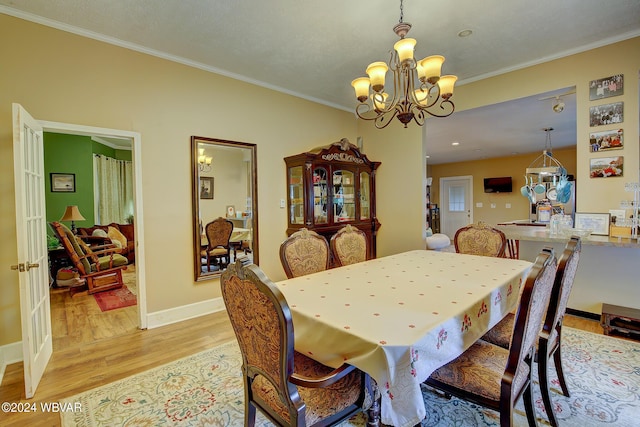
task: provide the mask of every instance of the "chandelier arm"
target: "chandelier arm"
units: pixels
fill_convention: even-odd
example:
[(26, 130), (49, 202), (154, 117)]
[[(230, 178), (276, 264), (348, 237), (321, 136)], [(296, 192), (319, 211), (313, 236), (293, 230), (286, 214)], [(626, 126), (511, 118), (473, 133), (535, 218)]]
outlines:
[[(420, 110), (434, 117), (442, 118), (450, 116), (455, 110), (455, 106), (452, 101), (448, 100), (443, 100), (440, 104), (439, 108), (446, 112), (440, 114), (435, 111), (422, 108)], [(445, 108), (445, 104), (447, 105)]]
[(399, 111), (395, 110), (390, 114), (379, 115), (376, 119), (375, 117), (375, 127), (378, 129), (383, 129), (387, 127), (392, 121), (396, 116), (398, 112)]

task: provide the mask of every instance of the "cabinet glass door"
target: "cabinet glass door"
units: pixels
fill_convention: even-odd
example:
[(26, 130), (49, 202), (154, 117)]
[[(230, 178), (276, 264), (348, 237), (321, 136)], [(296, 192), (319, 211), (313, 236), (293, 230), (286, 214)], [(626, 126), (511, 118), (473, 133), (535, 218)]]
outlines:
[(355, 194), (355, 178), (353, 172), (346, 170), (337, 170), (333, 172), (332, 180), (333, 186), (333, 212), (334, 222), (346, 222), (355, 220), (355, 215), (356, 211), (355, 207), (356, 203)]
[(370, 219), (370, 178), (369, 173), (365, 172), (361, 172), (360, 175), (360, 219)]
[(303, 166), (296, 166), (289, 169), (289, 210), (290, 219), (289, 217), (290, 224), (304, 224), (304, 198), (303, 175)]
[(328, 220), (327, 210), (328, 206), (328, 192), (327, 181), (328, 173), (326, 169), (321, 167), (315, 167), (313, 174), (314, 207), (314, 224), (326, 224)]

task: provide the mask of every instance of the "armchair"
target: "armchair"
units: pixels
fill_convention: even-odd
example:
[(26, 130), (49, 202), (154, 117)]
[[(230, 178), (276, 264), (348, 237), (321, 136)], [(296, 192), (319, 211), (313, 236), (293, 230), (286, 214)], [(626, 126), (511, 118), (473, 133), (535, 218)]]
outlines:
[(86, 280), (89, 294), (111, 289), (119, 288), (123, 286), (122, 270), (125, 269), (128, 262), (126, 258), (120, 254), (115, 246), (111, 245), (98, 246), (91, 248), (74, 235), (66, 226), (58, 222), (51, 222), (50, 224), (74, 266), (78, 270), (80, 277)]

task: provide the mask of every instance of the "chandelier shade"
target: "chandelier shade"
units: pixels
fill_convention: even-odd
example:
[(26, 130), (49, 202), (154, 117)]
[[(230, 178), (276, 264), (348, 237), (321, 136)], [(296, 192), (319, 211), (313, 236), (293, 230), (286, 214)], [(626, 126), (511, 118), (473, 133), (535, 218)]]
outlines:
[[(457, 77), (453, 75), (441, 76), (441, 71), (445, 58), (440, 55), (432, 55), (420, 60), (415, 60), (414, 51), (417, 43), (415, 39), (405, 37), (412, 25), (403, 21), (403, 4), (401, 0), (400, 5), (400, 20), (393, 30), (401, 39), (395, 43), (388, 63), (379, 61), (371, 63), (366, 69), (367, 77), (356, 78), (352, 82), (358, 104), (355, 111), (358, 117), (365, 120), (373, 120), (378, 129), (386, 128), (395, 116), (406, 127), (413, 119), (418, 125), (423, 126), (427, 114), (434, 117), (447, 117), (454, 112), (455, 106), (451, 100)], [(393, 88), (385, 88), (387, 72), (392, 71), (393, 81)]]
[(208, 156), (205, 155), (205, 151), (204, 148), (199, 148), (198, 162), (199, 170), (205, 172), (211, 171), (212, 166), (211, 165), (212, 161), (212, 157)]

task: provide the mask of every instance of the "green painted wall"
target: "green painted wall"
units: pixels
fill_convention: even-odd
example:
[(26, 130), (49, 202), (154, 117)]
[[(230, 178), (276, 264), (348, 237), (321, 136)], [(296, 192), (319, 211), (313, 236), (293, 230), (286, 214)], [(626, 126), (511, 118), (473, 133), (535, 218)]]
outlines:
[[(43, 140), (44, 146), (44, 167), (46, 178), (46, 188), (45, 193), (47, 222), (58, 221), (64, 213), (66, 206), (71, 205), (76, 205), (86, 220), (76, 222), (76, 227), (89, 227), (95, 224), (94, 219), (95, 215), (94, 208), (93, 183), (93, 153), (100, 154), (120, 160), (132, 160), (132, 152), (128, 150), (117, 150), (94, 141), (88, 136), (69, 135), (45, 132)], [(76, 192), (51, 192), (51, 184), (50, 173), (56, 173), (75, 174)], [(52, 234), (50, 228), (48, 233)]]
[[(67, 205), (77, 205), (79, 210), (86, 220), (76, 222), (76, 227), (89, 227), (94, 224), (93, 173), (93, 164), (92, 159), (93, 143), (90, 137), (86, 136), (69, 135), (52, 133), (44, 133), (44, 168), (47, 180), (45, 193), (46, 205), (46, 216), (48, 222), (57, 221), (61, 218)], [(50, 173), (64, 173), (75, 174), (75, 192), (51, 192), (51, 184)]]

